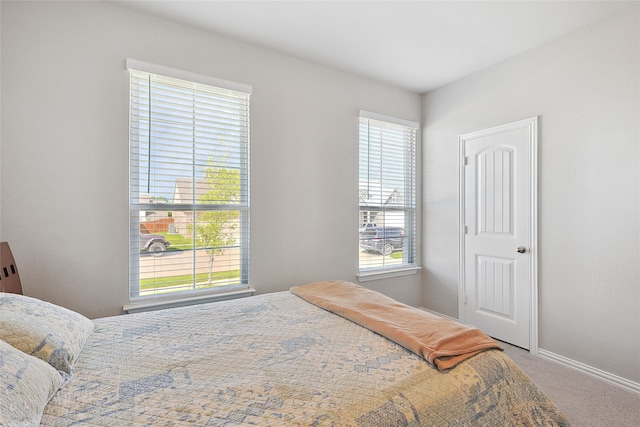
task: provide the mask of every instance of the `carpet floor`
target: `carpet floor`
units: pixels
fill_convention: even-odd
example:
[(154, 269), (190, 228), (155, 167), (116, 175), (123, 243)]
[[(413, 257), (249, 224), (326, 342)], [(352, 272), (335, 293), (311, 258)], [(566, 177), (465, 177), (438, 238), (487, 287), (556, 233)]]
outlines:
[(551, 399), (575, 427), (640, 427), (640, 394), (632, 392), (608, 383), (585, 373), (569, 368), (558, 363), (537, 357), (531, 356), (529, 352), (503, 342), (506, 352), (533, 380)]

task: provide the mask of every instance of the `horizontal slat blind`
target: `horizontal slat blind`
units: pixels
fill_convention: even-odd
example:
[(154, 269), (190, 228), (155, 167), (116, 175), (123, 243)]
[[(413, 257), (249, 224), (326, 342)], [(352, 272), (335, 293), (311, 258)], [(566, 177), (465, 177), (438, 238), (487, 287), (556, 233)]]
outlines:
[(417, 123), (391, 118), (371, 113), (361, 112), (359, 126), (359, 209), (360, 243), (359, 266), (360, 271), (415, 266), (416, 220), (415, 216), (416, 204), (416, 137)]
[(249, 93), (222, 88), (130, 68), (130, 118), (131, 298), (205, 289), (217, 290), (230, 286), (248, 286), (249, 126)]

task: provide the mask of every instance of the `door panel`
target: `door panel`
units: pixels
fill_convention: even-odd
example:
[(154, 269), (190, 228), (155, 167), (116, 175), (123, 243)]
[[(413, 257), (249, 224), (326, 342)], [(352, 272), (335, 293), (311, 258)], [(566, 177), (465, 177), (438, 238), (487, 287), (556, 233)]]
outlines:
[(483, 256), (477, 256), (476, 290), (475, 293), (477, 300), (475, 303), (477, 310), (485, 313), (489, 315), (500, 316), (506, 319), (513, 320), (514, 309), (513, 305), (514, 283), (514, 278), (513, 274), (514, 266), (514, 259), (505, 259)]
[(511, 171), (513, 155), (513, 150), (504, 148), (487, 150), (477, 155), (478, 171), (476, 182), (476, 191), (478, 195), (478, 200), (476, 216), (478, 233), (501, 233), (512, 234), (511, 220), (512, 190), (512, 180)]
[[(533, 280), (532, 248), (533, 244), (532, 185), (532, 149), (534, 145), (536, 119), (531, 119), (460, 136), (461, 150), (464, 159), (461, 174), (461, 216), (463, 235), (461, 242), (461, 274), (462, 278), (461, 321), (481, 329), (491, 336), (524, 348), (530, 348)], [(523, 253), (516, 251), (520, 247), (525, 248)]]

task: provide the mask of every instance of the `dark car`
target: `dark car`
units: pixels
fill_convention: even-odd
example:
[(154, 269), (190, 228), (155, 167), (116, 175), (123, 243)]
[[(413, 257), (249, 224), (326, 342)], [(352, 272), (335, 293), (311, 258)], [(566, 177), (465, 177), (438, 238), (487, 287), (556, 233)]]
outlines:
[(389, 255), (395, 251), (399, 251), (403, 249), (404, 241), (406, 237), (404, 229), (400, 227), (369, 227), (360, 233), (360, 247), (368, 251), (378, 252), (384, 255)]
[(155, 256), (159, 256), (163, 254), (170, 245), (169, 240), (168, 242), (164, 236), (158, 234), (154, 234), (140, 233), (140, 252), (145, 251)]

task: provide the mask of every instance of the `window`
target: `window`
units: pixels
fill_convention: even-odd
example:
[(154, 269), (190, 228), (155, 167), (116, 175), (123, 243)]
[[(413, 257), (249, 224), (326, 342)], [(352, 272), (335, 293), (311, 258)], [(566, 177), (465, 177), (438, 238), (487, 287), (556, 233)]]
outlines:
[(359, 127), (359, 269), (361, 274), (383, 270), (402, 269), (415, 266), (416, 228), (416, 132), (419, 124), (372, 113), (361, 111)]
[(248, 289), (249, 225), (249, 99), (252, 87), (129, 59), (126, 64), (130, 72), (130, 296), (132, 300), (184, 297), (197, 297), (201, 294)]

